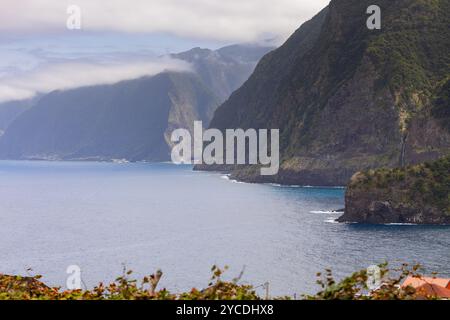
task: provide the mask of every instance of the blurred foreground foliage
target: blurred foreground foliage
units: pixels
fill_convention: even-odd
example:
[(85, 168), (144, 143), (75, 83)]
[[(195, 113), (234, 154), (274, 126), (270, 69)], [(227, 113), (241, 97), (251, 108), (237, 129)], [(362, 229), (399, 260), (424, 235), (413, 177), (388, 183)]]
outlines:
[[(263, 300), (269, 297), (260, 297), (256, 292), (254, 286), (238, 284), (242, 275), (231, 281), (223, 281), (221, 276), (228, 267), (223, 269), (213, 266), (211, 280), (206, 289), (200, 290), (195, 288), (188, 292), (180, 293), (172, 293), (165, 289), (158, 290), (157, 286), (163, 274), (159, 270), (154, 274), (145, 277), (139, 281), (132, 279), (132, 271), (124, 271), (123, 275), (108, 285), (101, 283), (91, 290), (68, 290), (64, 291), (59, 288), (51, 288), (40, 281), (42, 276), (28, 277), (0, 275), (0, 300)], [(421, 267), (404, 265), (399, 269), (389, 270), (387, 264), (381, 264), (379, 268), (381, 279), (380, 285), (375, 289), (369, 289), (368, 282), (370, 276), (366, 270), (362, 270), (340, 281), (335, 280), (331, 270), (326, 270), (325, 274), (317, 274), (319, 280), (317, 282), (321, 289), (316, 295), (303, 295), (302, 299), (313, 300), (411, 300), (419, 298), (418, 292), (412, 287), (402, 288), (401, 284), (408, 276), (421, 277), (418, 271)], [(292, 299), (289, 297), (271, 297), (271, 299)], [(430, 296), (425, 299), (437, 299)], [(425, 298), (421, 294), (420, 299)]]

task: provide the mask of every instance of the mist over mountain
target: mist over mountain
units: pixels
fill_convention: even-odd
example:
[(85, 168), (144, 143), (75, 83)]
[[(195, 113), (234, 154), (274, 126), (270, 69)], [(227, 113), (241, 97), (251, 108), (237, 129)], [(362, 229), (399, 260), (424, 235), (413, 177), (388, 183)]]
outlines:
[[(377, 1), (382, 13), (382, 30), (370, 30), (366, 27), (367, 9), (371, 2), (356, 0), (333, 0), (329, 6), (299, 28), (284, 45), (264, 57), (248, 81), (229, 98), (216, 112), (210, 126), (216, 128), (267, 128), (280, 129), (281, 167), (279, 174), (272, 177), (260, 177), (258, 168), (240, 167), (231, 168), (232, 174), (235, 178), (253, 182), (273, 182), (285, 184), (316, 185), (345, 185), (354, 173), (363, 169), (401, 166), (438, 158), (449, 153), (450, 147), (448, 89), (450, 65), (448, 28), (450, 1), (388, 0)], [(229, 167), (218, 166), (199, 169), (230, 170)]]
[(167, 71), (154, 76), (120, 82), (112, 85), (99, 85), (62, 91), (55, 91), (43, 96), (36, 103), (15, 102), (0, 105), (0, 129), (5, 131), (0, 140), (0, 157), (5, 159), (38, 159), (99, 160), (126, 159), (132, 161), (162, 161), (170, 159), (170, 133), (177, 128), (186, 128), (192, 130), (194, 121), (199, 120), (208, 125), (216, 108), (237, 88), (250, 76), (259, 59), (273, 48), (245, 45), (228, 47), (215, 51), (198, 48), (171, 56), (192, 64), (193, 72), (177, 72)]
[(247, 80), (255, 68), (258, 61), (269, 51), (274, 48), (264, 46), (252, 45), (231, 45), (214, 51), (208, 49), (196, 48), (182, 53), (170, 55), (174, 58), (190, 62), (200, 77), (211, 89), (218, 97), (223, 102), (237, 89)]

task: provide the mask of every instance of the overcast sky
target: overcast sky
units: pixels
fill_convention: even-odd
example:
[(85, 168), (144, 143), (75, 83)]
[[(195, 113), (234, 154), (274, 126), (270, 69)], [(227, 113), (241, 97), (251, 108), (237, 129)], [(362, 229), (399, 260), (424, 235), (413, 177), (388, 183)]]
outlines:
[[(0, 101), (29, 98), (37, 91), (46, 92), (50, 90), (117, 81), (147, 74), (152, 74), (168, 68), (184, 69), (188, 66), (166, 59), (162, 61), (156, 57), (164, 53), (184, 51), (197, 46), (215, 48), (229, 44), (249, 42), (264, 42), (269, 40), (277, 45), (281, 43), (304, 22), (328, 4), (327, 0), (106, 0), (0, 0)], [(66, 23), (69, 16), (66, 9), (71, 5), (77, 5), (81, 11), (81, 30), (67, 30)]]

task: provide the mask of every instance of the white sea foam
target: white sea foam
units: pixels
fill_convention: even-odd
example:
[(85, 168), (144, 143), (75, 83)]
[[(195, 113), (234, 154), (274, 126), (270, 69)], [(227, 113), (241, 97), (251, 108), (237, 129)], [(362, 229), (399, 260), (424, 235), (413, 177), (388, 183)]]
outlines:
[(289, 186), (284, 186), (280, 184), (272, 183), (270, 183), (266, 184), (274, 187), (287, 187)]
[(343, 212), (337, 211), (310, 211), (310, 213), (317, 214), (343, 214)]
[(338, 219), (333, 218), (329, 218), (324, 221), (327, 223), (338, 224), (340, 223), (336, 220)]
[(384, 224), (382, 225), (391, 226), (417, 226), (420, 224), (408, 223), (386, 223), (388, 224)]
[(232, 183), (240, 184), (244, 184), (245, 182), (240, 181), (233, 179), (231, 179), (229, 174), (225, 174), (227, 175), (221, 175), (220, 178), (228, 181)]

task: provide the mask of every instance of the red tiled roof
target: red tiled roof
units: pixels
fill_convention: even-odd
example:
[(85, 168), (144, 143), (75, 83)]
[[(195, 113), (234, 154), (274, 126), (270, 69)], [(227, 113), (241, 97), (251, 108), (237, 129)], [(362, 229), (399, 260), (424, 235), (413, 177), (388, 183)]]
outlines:
[(415, 289), (416, 290), (416, 294), (420, 297), (428, 298), (429, 297), (434, 298), (432, 297), (439, 298), (445, 298), (450, 299), (450, 290), (445, 288), (438, 285), (430, 284), (425, 284)]
[(417, 288), (425, 284), (431, 284), (440, 286), (445, 288), (450, 289), (450, 279), (439, 278), (425, 277), (415, 277), (409, 276), (404, 282), (402, 286), (403, 287), (411, 286), (412, 287)]
[(437, 278), (425, 277), (413, 277), (411, 276), (406, 279), (402, 285), (403, 288), (410, 286), (416, 289), (416, 292), (419, 297), (425, 297), (423, 298), (432, 297), (446, 298), (450, 299), (450, 279)]

